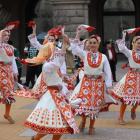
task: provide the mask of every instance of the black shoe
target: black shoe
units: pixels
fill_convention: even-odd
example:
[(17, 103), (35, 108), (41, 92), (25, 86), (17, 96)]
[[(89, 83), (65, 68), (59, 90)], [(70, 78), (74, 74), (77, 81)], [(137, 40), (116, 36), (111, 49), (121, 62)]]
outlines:
[(24, 83), (23, 85), (28, 87), (29, 85), (30, 84)]
[(117, 82), (115, 79), (114, 82)]

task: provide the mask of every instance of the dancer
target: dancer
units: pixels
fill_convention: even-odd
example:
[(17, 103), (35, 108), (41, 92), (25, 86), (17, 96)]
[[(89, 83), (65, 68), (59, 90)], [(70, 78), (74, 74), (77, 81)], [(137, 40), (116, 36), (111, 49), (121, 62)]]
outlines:
[[(35, 25), (31, 27), (33, 28), (33, 32), (32, 34), (28, 36), (30, 42), (35, 48), (39, 50), (38, 58), (36, 60), (36, 57), (32, 58), (34, 59), (28, 59), (25, 61), (33, 62), (37, 63), (38, 66), (39, 63), (43, 63), (46, 59), (45, 58), (46, 53), (45, 55), (45, 50), (43, 46), (47, 46), (45, 45), (49, 42), (53, 42), (53, 44), (55, 40), (57, 37), (56, 32), (55, 30), (57, 29), (53, 28), (50, 30), (45, 38), (44, 43), (43, 41), (43, 45), (42, 45), (37, 41), (36, 34), (36, 25)], [(60, 69), (63, 77), (65, 77), (67, 72), (66, 65), (65, 61), (64, 60), (62, 67)], [(58, 51), (61, 49), (57, 47), (56, 48), (56, 44), (53, 49), (54, 51)], [(39, 57), (39, 61), (38, 59)]]
[[(66, 47), (68, 38), (65, 34), (63, 37), (63, 43), (61, 51), (57, 52), (54, 52), (54, 61), (50, 61), (45, 63), (43, 66), (43, 76), (44, 80), (47, 85), (47, 91), (41, 98), (36, 107), (27, 120), (23, 125), (28, 127), (38, 132), (35, 136), (32, 137), (32, 140), (39, 140), (43, 137), (48, 134), (54, 134), (52, 140), (58, 140), (60, 139), (62, 134), (73, 133), (75, 133), (79, 131), (79, 130), (76, 126), (70, 107), (65, 100), (65, 95), (63, 95), (62, 84), (62, 80), (61, 75), (59, 71), (59, 69), (62, 65), (64, 61), (64, 55), (66, 51)], [(47, 59), (48, 59), (48, 61), (52, 54), (51, 51), (51, 46), (52, 42), (48, 42), (47, 47), (48, 56)]]
[[(89, 37), (89, 42), (90, 52), (86, 52), (83, 50), (79, 48), (77, 43), (75, 43), (71, 45), (72, 53), (75, 55), (79, 56), (84, 62), (84, 77), (82, 78), (82, 82), (80, 88), (80, 90), (78, 96), (84, 97), (83, 98), (83, 100), (78, 109), (75, 109), (75, 115), (79, 115), (82, 116), (82, 121), (79, 127), (79, 128), (81, 132), (84, 130), (87, 116), (88, 117), (90, 117), (90, 123), (89, 130), (89, 134), (94, 134), (94, 127), (95, 120), (98, 116), (99, 112), (104, 111), (106, 108), (108, 111), (108, 106), (103, 106), (105, 105), (104, 86), (103, 78), (102, 78), (101, 74), (104, 74), (108, 93), (111, 91), (112, 87), (112, 83), (111, 72), (110, 68), (109, 63), (106, 56), (105, 55), (98, 52), (98, 50), (101, 40), (99, 36), (97, 35), (93, 35)], [(77, 36), (79, 36), (82, 29), (78, 27), (77, 32)]]
[(0, 95), (1, 93), (0, 102), (3, 102), (1, 103), (5, 104), (5, 113), (4, 118), (7, 119), (12, 125), (15, 121), (10, 117), (11, 104), (15, 102), (15, 100), (12, 94), (14, 91), (14, 78), (17, 83), (18, 79), (18, 71), (15, 60), (14, 55), (14, 50), (13, 46), (9, 45), (8, 43), (10, 35), (10, 31), (5, 29), (0, 32)]
[(139, 80), (140, 76), (140, 40), (140, 36), (137, 36), (133, 38), (133, 43), (132, 41), (133, 49), (134, 50), (129, 50), (125, 45), (126, 30), (123, 31), (123, 36), (122, 40), (118, 40), (116, 41), (118, 45), (119, 51), (125, 54), (129, 61), (130, 69), (126, 75), (122, 78), (114, 88), (110, 94), (111, 94), (111, 96), (118, 100), (122, 102), (120, 109), (120, 115), (118, 119), (120, 125), (125, 125), (125, 123), (123, 119), (123, 116), (126, 109), (127, 105), (129, 105), (133, 106), (131, 110), (131, 116), (132, 120), (135, 120), (136, 118), (136, 109), (138, 105), (140, 102), (139, 95), (140, 97), (140, 92), (139, 88), (140, 84)]

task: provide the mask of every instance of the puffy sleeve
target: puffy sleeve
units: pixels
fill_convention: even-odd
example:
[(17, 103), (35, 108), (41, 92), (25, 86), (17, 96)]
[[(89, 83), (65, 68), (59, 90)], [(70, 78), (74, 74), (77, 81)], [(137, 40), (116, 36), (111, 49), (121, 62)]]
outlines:
[(15, 59), (14, 55), (12, 58), (12, 67), (14, 74), (14, 75), (18, 75), (18, 71)]
[(62, 67), (61, 66), (60, 70), (62, 74), (62, 76), (64, 76), (65, 77), (67, 73), (67, 70), (65, 61), (64, 60)]
[(104, 73), (105, 83), (107, 87), (112, 87), (113, 86), (112, 79), (112, 75), (109, 63), (107, 58), (104, 54), (105, 59), (104, 66)]
[(86, 53), (87, 52), (83, 51), (83, 48), (82, 50), (76, 42), (75, 44), (73, 44), (71, 45), (71, 49), (73, 54), (79, 56), (83, 61), (86, 55)]
[(58, 53), (54, 53), (54, 61), (52, 62), (45, 63), (43, 66), (43, 70), (46, 74), (51, 73), (55, 70), (57, 70), (62, 67), (63, 63), (64, 63), (64, 59), (65, 53), (59, 52)]
[(38, 42), (35, 34), (32, 34), (28, 36), (28, 38), (30, 42), (36, 49), (40, 50), (42, 46), (39, 42)]
[(4, 52), (3, 51), (2, 44), (0, 42), (0, 53)]
[(125, 45), (125, 41), (123, 40), (116, 40), (116, 41), (118, 45), (119, 51), (125, 54), (125, 56), (129, 58), (131, 54), (130, 55), (130, 51)]

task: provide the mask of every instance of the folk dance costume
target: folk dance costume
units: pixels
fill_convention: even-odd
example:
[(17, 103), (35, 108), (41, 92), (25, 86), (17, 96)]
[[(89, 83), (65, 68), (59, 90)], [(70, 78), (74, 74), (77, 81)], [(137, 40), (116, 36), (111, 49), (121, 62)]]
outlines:
[[(14, 91), (14, 77), (16, 77), (17, 79), (18, 71), (15, 60), (14, 55), (14, 50), (13, 46), (10, 45), (6, 43), (4, 43), (3, 40), (1, 40), (2, 42), (0, 45), (0, 103), (1, 101), (4, 105), (5, 103), (6, 111), (4, 117), (6, 119), (11, 123), (12, 123), (16, 122), (9, 116), (11, 107), (11, 103), (14, 103), (15, 101), (15, 100), (12, 94)], [(4, 36), (8, 36), (10, 35), (10, 31), (4, 30), (3, 29), (0, 33), (1, 39), (5, 39), (4, 38)]]
[[(46, 60), (48, 57), (49, 56), (53, 54), (54, 50), (59, 51), (61, 50), (57, 48), (56, 49), (53, 43), (52, 42), (48, 42), (48, 38), (50, 35), (54, 35), (53, 29), (52, 28), (49, 32), (49, 33), (45, 39), (43, 45), (42, 45), (38, 42), (35, 34), (32, 34), (28, 36), (30, 42), (35, 48), (39, 50), (39, 52), (38, 56), (33, 58), (34, 59), (26, 59), (26, 62), (29, 62), (29, 64), (37, 65), (41, 63), (44, 63), (48, 61), (52, 61), (50, 60)], [(36, 82), (32, 90), (30, 91), (24, 90), (20, 90), (14, 95), (17, 96), (29, 98), (36, 99), (38, 100), (39, 99), (46, 93), (47, 89), (47, 85), (45, 81), (44, 80), (43, 73), (41, 73)], [(62, 76), (65, 77), (66, 75), (66, 65), (64, 60), (62, 67), (60, 69)], [(67, 89), (67, 88), (63, 88), (66, 90), (67, 94), (70, 94), (68, 90)], [(48, 50), (48, 45), (50, 45), (51, 50)], [(64, 87), (64, 83), (63, 86)]]
[(0, 47), (0, 90), (1, 94), (0, 101), (1, 102), (5, 104), (10, 104), (15, 102), (15, 100), (12, 94), (14, 91), (14, 75), (18, 75), (18, 72), (14, 56), (14, 50), (13, 46), (12, 46), (8, 44), (2, 43)]
[[(79, 48), (77, 43), (74, 43), (76, 44), (71, 45), (71, 47), (73, 54), (79, 56), (84, 62), (84, 75), (82, 79), (81, 80), (79, 93), (70, 97), (74, 98), (78, 96), (79, 96), (83, 98), (83, 100), (80, 105), (79, 108), (75, 109), (75, 115), (90, 117), (91, 120), (97, 119), (99, 112), (106, 111), (108, 111), (108, 108), (111, 103), (107, 104), (105, 100), (104, 89), (104, 84), (102, 76), (104, 73), (106, 85), (108, 89), (110, 88), (111, 90), (112, 86), (112, 83), (111, 72), (110, 68), (109, 63), (106, 56), (105, 55), (98, 52), (96, 53), (90, 52), (86, 52), (83, 50), (82, 50)], [(84, 127), (83, 123), (81, 122), (83, 124), (80, 124), (79, 129), (81, 126), (81, 129), (79, 130), (83, 131)], [(92, 35), (89, 39), (96, 36)], [(100, 45), (100, 40), (96, 39), (99, 43)], [(92, 134), (94, 133), (90, 132), (90, 131), (89, 129), (89, 133)]]
[(119, 50), (123, 53), (124, 53), (126, 57), (127, 57), (129, 61), (130, 69), (126, 75), (119, 81), (110, 94), (111, 94), (112, 98), (113, 97), (117, 100), (122, 102), (121, 108), (120, 109), (120, 113), (119, 122), (122, 126), (123, 125), (125, 124), (123, 120), (123, 115), (127, 105), (129, 105), (133, 106), (132, 110), (131, 111), (131, 117), (133, 120), (137, 117), (136, 116), (135, 110), (140, 103), (140, 51), (135, 50), (135, 44), (134, 44), (136, 40), (140, 39), (140, 36), (135, 36), (133, 40), (133, 50), (129, 50), (125, 45), (125, 41), (123, 40), (117, 40)]
[(55, 56), (54, 62), (49, 62), (43, 65), (43, 75), (45, 83), (48, 85), (48, 90), (42, 97), (36, 107), (27, 120), (23, 125), (28, 127), (36, 131), (41, 133), (52, 134), (58, 134), (71, 133), (73, 127), (74, 132), (78, 131), (78, 130), (74, 121), (74, 120), (70, 107), (65, 101), (65, 99), (62, 91), (59, 91), (59, 86), (62, 86), (62, 80), (61, 75), (56, 71), (62, 66), (64, 59), (64, 54), (59, 53), (56, 53)]

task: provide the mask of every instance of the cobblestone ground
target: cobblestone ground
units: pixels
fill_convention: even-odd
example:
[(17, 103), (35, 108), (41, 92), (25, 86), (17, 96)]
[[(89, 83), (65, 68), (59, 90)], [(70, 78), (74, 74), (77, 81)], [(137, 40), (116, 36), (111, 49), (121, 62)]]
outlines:
[[(95, 123), (95, 134), (93, 135), (89, 135), (88, 132), (88, 127), (90, 122), (87, 118), (86, 127), (83, 133), (81, 133), (74, 135), (69, 134), (67, 135), (63, 135), (61, 139), (62, 140), (80, 140), (78, 139), (85, 140), (91, 140), (89, 139), (96, 140), (139, 140), (140, 134), (140, 110), (138, 106), (137, 113), (137, 118), (135, 121), (131, 120), (130, 111), (132, 106), (128, 106), (125, 113), (124, 118), (126, 125), (122, 126), (118, 124), (118, 120), (120, 104), (116, 106), (112, 105), (109, 112), (107, 112), (101, 113)], [(16, 103), (12, 105), (11, 116), (16, 122), (15, 124), (9, 124), (3, 117), (5, 108), (4, 107), (1, 103), (0, 108), (1, 111), (0, 116), (0, 140), (30, 140), (32, 136), (36, 134), (36, 132), (32, 131), (32, 130), (22, 126), (22, 124), (26, 119), (37, 104), (37, 101), (32, 99), (28, 99), (17, 97), (16, 98)], [(125, 75), (128, 70), (129, 69), (121, 69), (121, 66), (125, 63), (120, 61), (117, 65), (117, 81), (118, 81)], [(75, 117), (76, 122), (77, 126), (79, 125), (81, 121), (81, 117)], [(47, 135), (46, 137), (41, 140), (51, 140), (52, 135)]]

